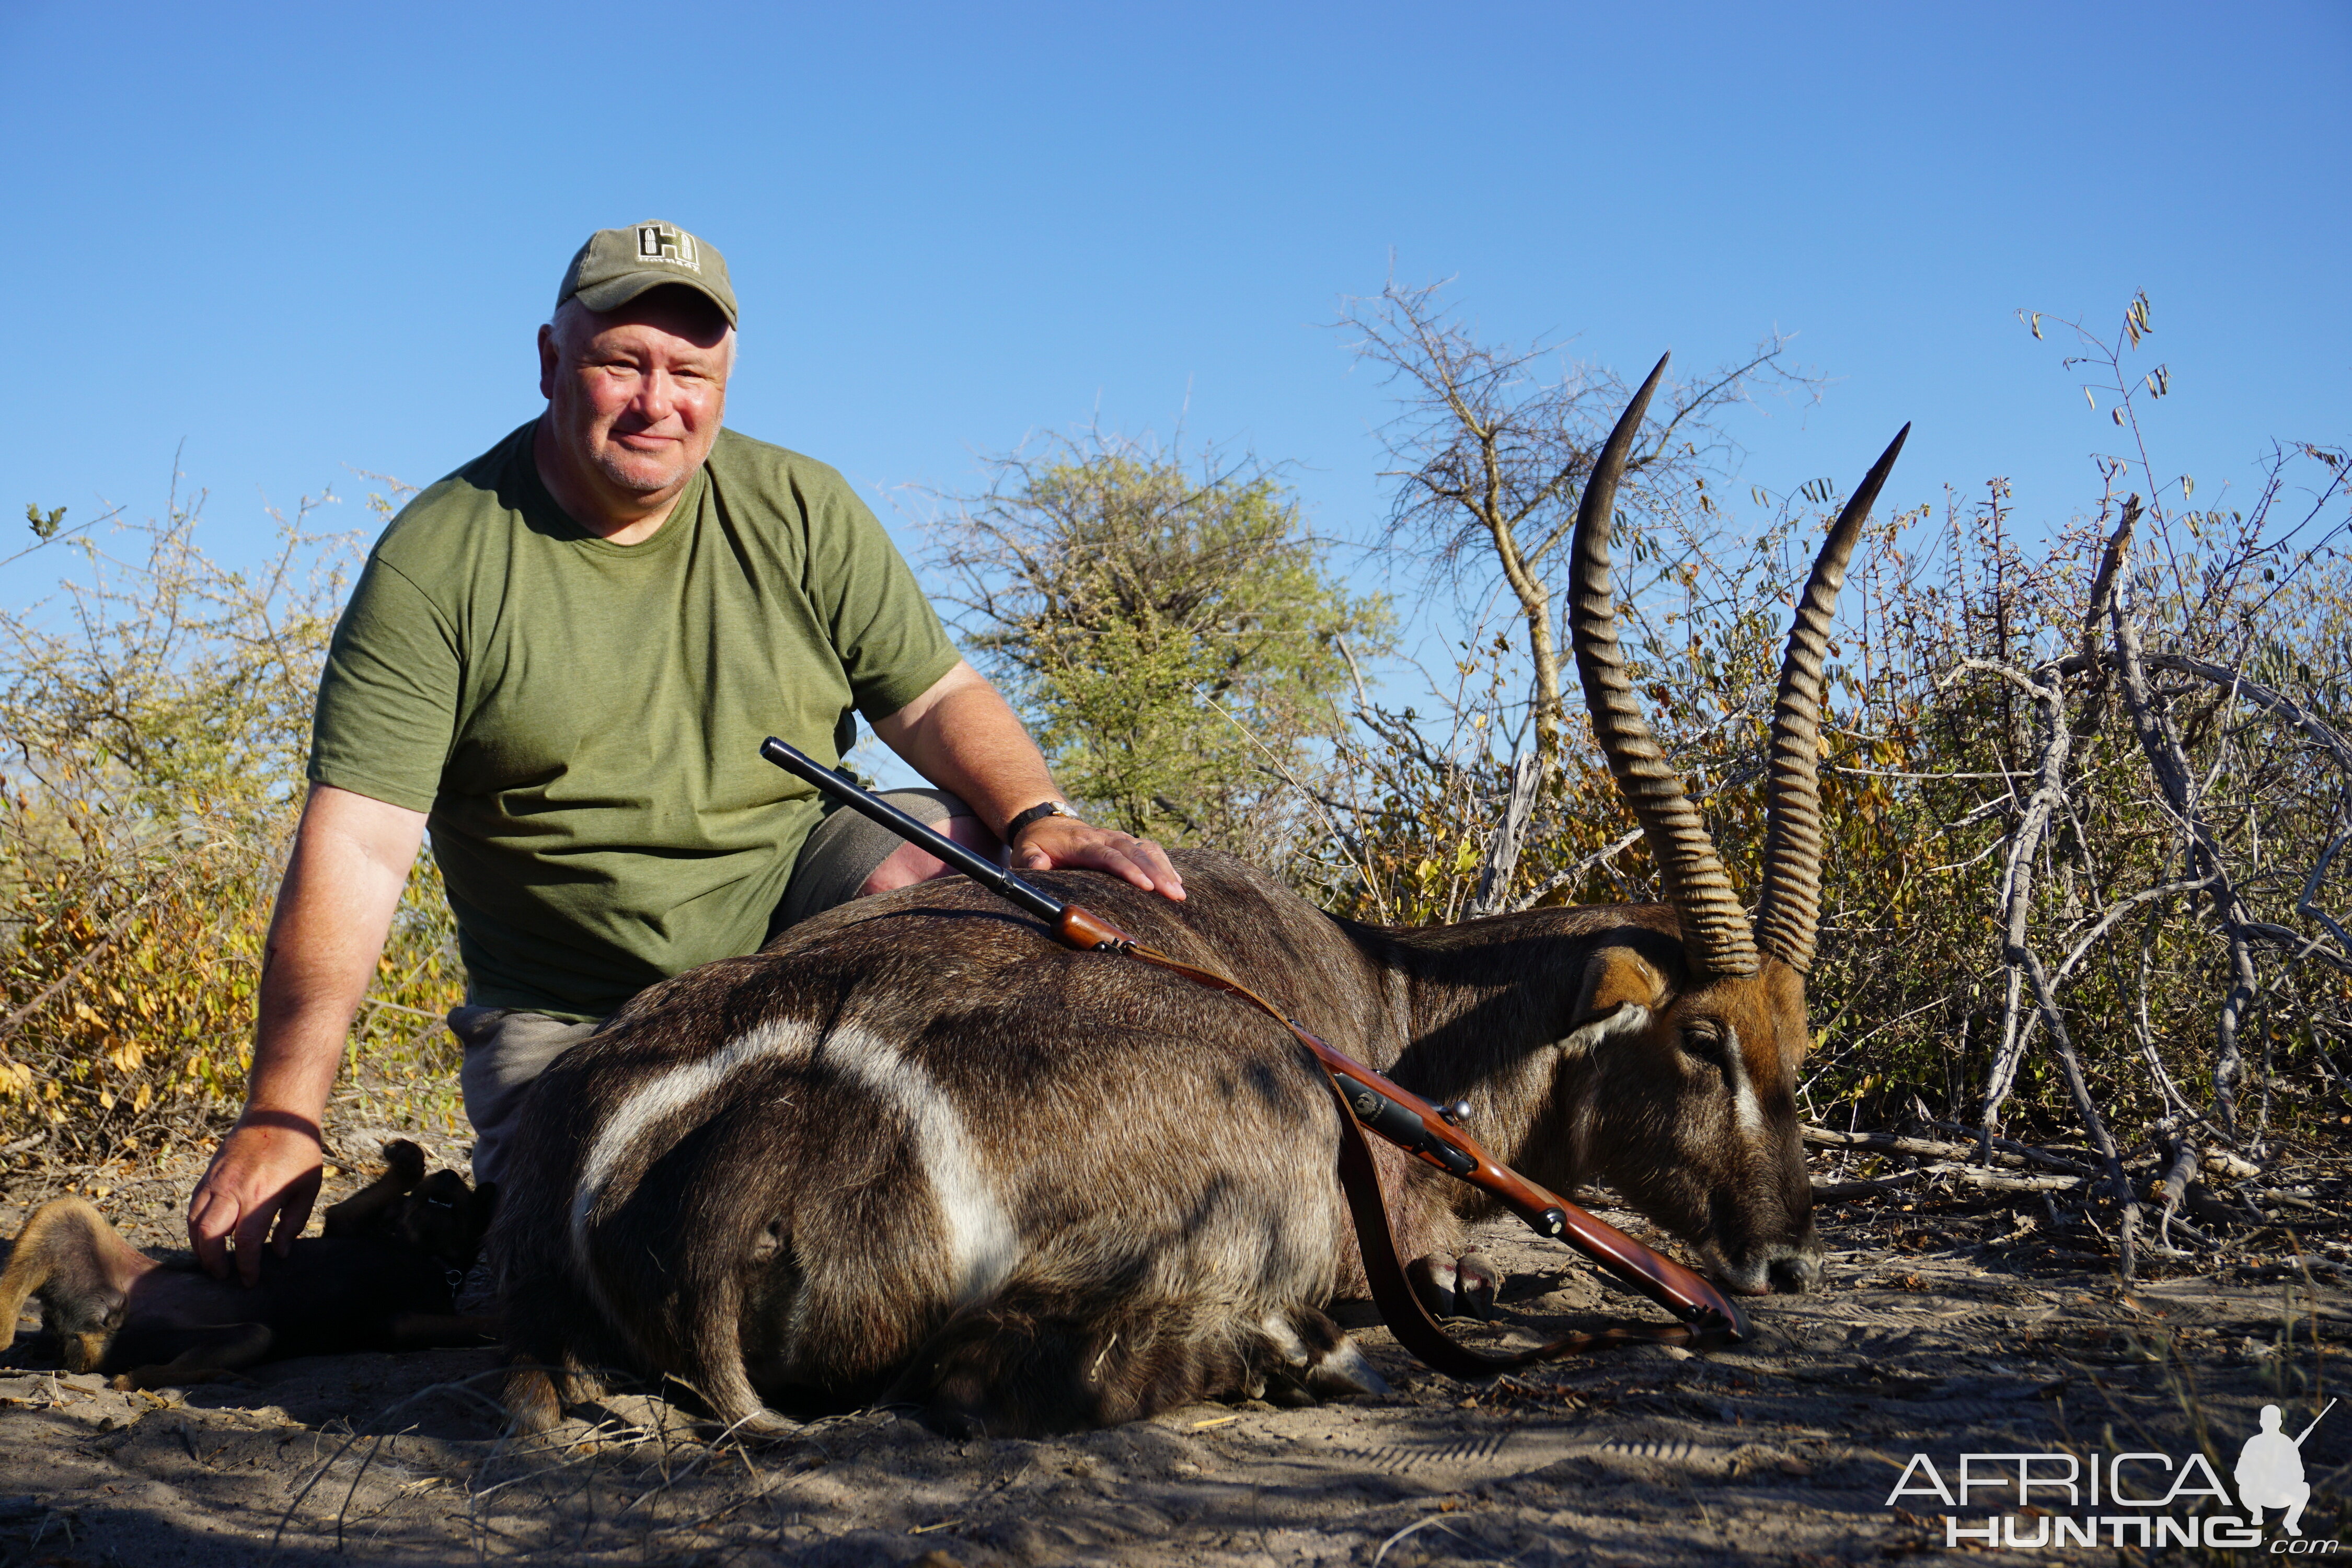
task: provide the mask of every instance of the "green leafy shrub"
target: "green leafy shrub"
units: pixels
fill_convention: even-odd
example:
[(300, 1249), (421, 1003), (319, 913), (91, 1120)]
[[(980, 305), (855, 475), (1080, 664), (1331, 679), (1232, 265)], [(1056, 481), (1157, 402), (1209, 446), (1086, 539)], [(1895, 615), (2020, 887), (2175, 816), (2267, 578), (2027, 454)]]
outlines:
[(1097, 434), (1039, 457), (992, 458), (995, 484), (986, 494), (959, 498), (933, 530), (932, 564), (973, 655), (1025, 716), (1064, 788), (1097, 820), (1173, 843), (1208, 843), (1273, 861), (1286, 858), (1299, 836), (1300, 789), (1310, 788), (1345, 721), (1339, 698), (1350, 682), (1348, 647), (1384, 649), (1391, 618), (1383, 597), (1354, 595), (1328, 568), (1325, 545), (1307, 531), (1295, 500), (1274, 474), (1254, 463), (1222, 467)]
[[(270, 910), (301, 799), (310, 705), (354, 543), (306, 531), (310, 508), (283, 526), (273, 556), (253, 571), (232, 570), (209, 558), (196, 540), (201, 502), (175, 497), (164, 520), (59, 536), (34, 521), (44, 544), (74, 552), (72, 573), (46, 603), (0, 615), (0, 1141), (47, 1133), (88, 1157), (114, 1156), (194, 1133), (239, 1101), (250, 1053), (254, 997)], [(446, 905), (428, 856), (413, 878), (352, 1044), (362, 1070), (346, 1074), (346, 1096), (393, 1091), (446, 1120), (455, 1062), (437, 1019), (462, 992)]]

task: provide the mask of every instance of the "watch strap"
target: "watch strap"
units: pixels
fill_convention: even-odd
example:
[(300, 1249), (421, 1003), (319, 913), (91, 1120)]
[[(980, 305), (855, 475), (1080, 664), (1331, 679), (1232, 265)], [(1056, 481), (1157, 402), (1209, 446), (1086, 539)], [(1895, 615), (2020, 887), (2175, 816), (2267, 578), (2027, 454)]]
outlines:
[(1046, 800), (1020, 812), (1009, 823), (1002, 838), (1008, 847), (1015, 843), (1020, 834), (1029, 826), (1048, 816), (1063, 816), (1076, 820), (1076, 815), (1066, 805), (1057, 800)]

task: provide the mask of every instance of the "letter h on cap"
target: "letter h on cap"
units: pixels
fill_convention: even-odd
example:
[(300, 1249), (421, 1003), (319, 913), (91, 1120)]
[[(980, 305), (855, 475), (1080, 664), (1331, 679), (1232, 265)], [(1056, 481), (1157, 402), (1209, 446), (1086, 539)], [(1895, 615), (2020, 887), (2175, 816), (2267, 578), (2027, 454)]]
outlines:
[(638, 254), (643, 259), (669, 261), (700, 271), (695, 241), (689, 234), (659, 224), (641, 225), (636, 231)]

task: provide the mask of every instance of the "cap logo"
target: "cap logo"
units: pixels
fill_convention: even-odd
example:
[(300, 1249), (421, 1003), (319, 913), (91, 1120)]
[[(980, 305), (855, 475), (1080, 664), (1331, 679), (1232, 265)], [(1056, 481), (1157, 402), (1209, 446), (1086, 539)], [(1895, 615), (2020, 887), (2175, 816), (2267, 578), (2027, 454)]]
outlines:
[(698, 246), (693, 237), (684, 231), (661, 224), (646, 224), (635, 228), (637, 254), (641, 260), (664, 262), (680, 266), (699, 273), (701, 269)]

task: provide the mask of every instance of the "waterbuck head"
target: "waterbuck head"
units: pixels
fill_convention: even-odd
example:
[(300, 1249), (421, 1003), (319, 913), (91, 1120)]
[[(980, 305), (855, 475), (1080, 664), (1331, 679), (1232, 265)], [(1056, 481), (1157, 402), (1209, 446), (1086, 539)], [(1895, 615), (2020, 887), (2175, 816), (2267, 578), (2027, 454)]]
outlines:
[(1570, 635), (1592, 724), (1610, 767), (1651, 848), (1680, 942), (1605, 946), (1590, 962), (1575, 1011), (1580, 1041), (1608, 1057), (1603, 1076), (1622, 1091), (1604, 1095), (1592, 1132), (1610, 1147), (1612, 1173), (1637, 1206), (1705, 1247), (1717, 1274), (1736, 1291), (1804, 1290), (1818, 1276), (1820, 1260), (1794, 1091), (1810, 1036), (1804, 987), (1817, 933), (1822, 838), (1816, 763), (1824, 657), (1837, 595), (1859, 532), (1910, 427), (1899, 432), (1833, 523), (1801, 596), (1780, 676), (1767, 759), (1767, 832), (1758, 911), (1751, 924), (1703, 824), (1639, 711), (1619, 647), (1611, 579), (1610, 537), (1617, 484), (1665, 362), (1663, 358), (1629, 405), (1602, 449), (1582, 494), (1572, 545)]

